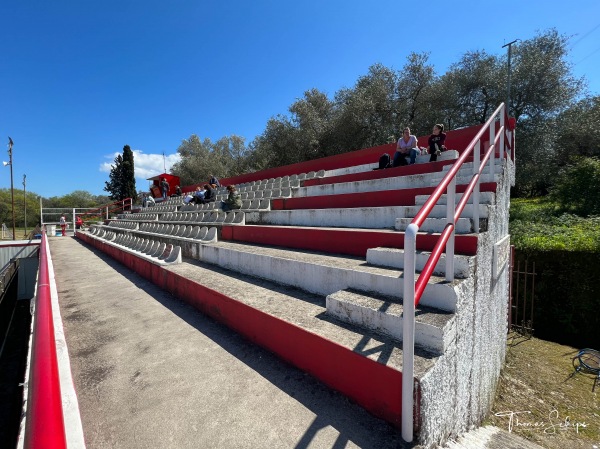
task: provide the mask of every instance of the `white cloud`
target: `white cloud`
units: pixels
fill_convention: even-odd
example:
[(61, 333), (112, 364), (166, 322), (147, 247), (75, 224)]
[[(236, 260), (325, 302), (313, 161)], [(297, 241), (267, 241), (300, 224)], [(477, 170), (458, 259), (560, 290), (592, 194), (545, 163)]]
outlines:
[[(148, 178), (164, 173), (169, 173), (171, 168), (175, 163), (180, 161), (180, 155), (177, 153), (163, 156), (162, 154), (146, 154), (139, 150), (133, 150), (136, 185), (138, 190), (145, 190), (149, 184)], [(99, 170), (102, 172), (110, 173), (115, 158), (121, 153), (117, 152), (110, 155), (106, 155), (105, 158), (110, 160), (110, 162), (105, 162), (101, 164)]]

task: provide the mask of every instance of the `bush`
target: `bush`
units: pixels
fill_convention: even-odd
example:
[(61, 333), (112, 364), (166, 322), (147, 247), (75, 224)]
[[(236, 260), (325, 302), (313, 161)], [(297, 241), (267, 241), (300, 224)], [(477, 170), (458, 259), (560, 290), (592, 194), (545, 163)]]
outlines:
[(570, 166), (560, 174), (552, 191), (550, 197), (552, 201), (556, 202), (561, 211), (578, 215), (584, 217), (596, 215), (600, 215), (600, 159), (596, 158), (578, 158), (574, 165)]
[(585, 218), (561, 212), (561, 207), (555, 203), (544, 199), (517, 199), (511, 201), (509, 232), (511, 236), (511, 241), (517, 250), (548, 251), (555, 250), (593, 252), (600, 252), (600, 217), (591, 217)]

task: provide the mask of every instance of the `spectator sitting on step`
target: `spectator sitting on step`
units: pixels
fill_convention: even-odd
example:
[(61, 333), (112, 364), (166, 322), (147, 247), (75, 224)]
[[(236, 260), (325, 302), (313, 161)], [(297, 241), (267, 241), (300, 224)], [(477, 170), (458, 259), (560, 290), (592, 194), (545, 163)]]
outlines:
[(416, 156), (420, 153), (416, 136), (411, 134), (408, 127), (403, 130), (403, 136), (398, 140), (396, 152), (393, 159), (393, 167), (402, 166), (407, 165), (406, 157), (410, 157), (410, 165), (414, 164), (416, 160)]
[(446, 135), (443, 131), (444, 131), (444, 124), (435, 124), (433, 128), (433, 132), (428, 139), (429, 151), (430, 155), (430, 162), (437, 161), (437, 157), (442, 151), (446, 151), (445, 143)]
[(210, 175), (209, 184), (213, 186), (213, 188), (217, 187), (221, 187), (220, 183), (217, 177), (211, 174)]
[(228, 196), (226, 200), (221, 202), (221, 208), (225, 213), (234, 209), (241, 209), (242, 202), (240, 193), (238, 193), (235, 185), (227, 185)]
[(154, 198), (151, 193), (149, 195), (148, 193), (146, 200), (147, 207), (154, 206), (156, 203)]
[(195, 192), (194, 192), (192, 201), (196, 204), (203, 204), (204, 197), (205, 193), (205, 191), (203, 187), (198, 186)]
[(206, 203), (215, 202), (216, 196), (215, 190), (213, 189), (211, 185), (205, 183), (204, 188), (204, 197), (201, 201), (201, 203), (206, 204)]
[(179, 185), (176, 185), (175, 189), (175, 193), (170, 196), (172, 197), (181, 197), (182, 195), (182, 191)]

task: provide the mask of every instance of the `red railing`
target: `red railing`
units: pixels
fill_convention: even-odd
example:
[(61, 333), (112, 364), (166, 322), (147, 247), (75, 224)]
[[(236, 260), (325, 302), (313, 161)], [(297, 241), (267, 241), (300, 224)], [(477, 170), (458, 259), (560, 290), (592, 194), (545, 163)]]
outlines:
[(43, 232), (39, 253), (39, 268), (36, 297), (29, 377), (26, 425), (24, 439), (24, 448), (29, 449), (45, 449), (49, 448), (58, 449), (66, 448), (66, 437), (62, 405), (55, 339), (51, 299), (47, 249), (47, 235)]
[[(460, 217), (467, 203), (479, 180), (488, 160), (497, 147), (500, 137), (504, 131), (504, 126), (502, 126), (498, 134), (495, 138), (494, 144), (489, 147), (482, 160), (478, 173), (474, 174), (472, 179), (467, 186), (455, 211), (452, 223), (447, 223), (429, 258), (424, 267), (415, 285), (415, 296), (414, 300), (415, 306), (417, 306), (432, 274), (455, 228), (455, 223)], [(413, 223), (420, 227), (425, 218), (421, 218), (420, 215), (425, 212), (426, 203), (411, 223)], [(431, 205), (424, 217), (431, 211)], [(451, 169), (446, 177), (450, 177)], [(440, 185), (444, 185), (444, 179)], [(428, 201), (432, 200), (433, 196)]]
[[(444, 250), (446, 254), (446, 278), (449, 282), (454, 279), (454, 233), (455, 225), (473, 193), (473, 220), (475, 232), (479, 233), (479, 182), (486, 163), (490, 160), (490, 174), (493, 180), (495, 169), (495, 152), (499, 149), (500, 162), (504, 159), (506, 143), (509, 147), (508, 156), (514, 159), (514, 136), (512, 132), (514, 121), (510, 121), (506, 115), (505, 107), (502, 103), (495, 111), (472, 140), (406, 229), (404, 247), (403, 336), (402, 434), (404, 441), (411, 442), (413, 438), (413, 411), (414, 341), (415, 309)], [(445, 191), (447, 195), (447, 223), (421, 273), (415, 284), (415, 265), (416, 239), (418, 231)], [(473, 176), (455, 209), (456, 177), (464, 162), (473, 155)], [(480, 162), (480, 141), (486, 133), (489, 133), (490, 146)], [(496, 117), (501, 122), (496, 136)], [(509, 124), (509, 133), (505, 124)]]
[(133, 198), (127, 198), (122, 200), (121, 200), (101, 206), (100, 207), (83, 212), (77, 214), (77, 215), (90, 216), (95, 216), (102, 217), (105, 212), (109, 214), (113, 212), (122, 210), (124, 211), (128, 209), (131, 210), (133, 202)]

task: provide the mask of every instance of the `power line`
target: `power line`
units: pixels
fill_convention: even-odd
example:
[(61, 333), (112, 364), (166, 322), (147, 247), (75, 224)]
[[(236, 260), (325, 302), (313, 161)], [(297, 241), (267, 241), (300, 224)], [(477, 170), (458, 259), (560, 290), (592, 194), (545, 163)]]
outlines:
[(573, 64), (576, 65), (577, 65), (584, 61), (599, 51), (600, 51), (600, 46), (593, 51), (593, 52), (589, 54), (579, 61)]
[(585, 38), (590, 34), (600, 27), (600, 23), (593, 28), (582, 36), (576, 41), (571, 45), (571, 49)]

